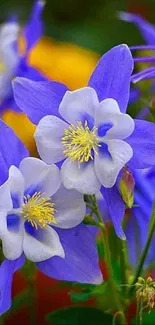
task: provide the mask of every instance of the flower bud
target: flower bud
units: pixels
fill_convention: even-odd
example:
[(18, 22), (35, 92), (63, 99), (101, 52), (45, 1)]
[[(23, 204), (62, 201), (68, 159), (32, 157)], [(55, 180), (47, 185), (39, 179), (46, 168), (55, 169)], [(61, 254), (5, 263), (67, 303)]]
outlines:
[(122, 176), (120, 182), (119, 187), (121, 195), (128, 208), (131, 208), (133, 204), (134, 200), (134, 191), (135, 181), (132, 174), (128, 169), (127, 167), (124, 167), (122, 172)]

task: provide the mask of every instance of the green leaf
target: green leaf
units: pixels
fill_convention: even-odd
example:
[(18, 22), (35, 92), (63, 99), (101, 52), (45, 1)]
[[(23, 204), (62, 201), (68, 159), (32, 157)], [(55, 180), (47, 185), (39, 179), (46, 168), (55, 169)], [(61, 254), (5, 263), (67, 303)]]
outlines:
[(26, 290), (20, 293), (13, 299), (11, 308), (4, 314), (5, 317), (9, 317), (12, 313), (17, 312), (21, 307), (29, 305), (30, 301), (29, 303), (29, 292), (30, 291)]
[(115, 300), (113, 296), (113, 293), (110, 286), (108, 282), (105, 282), (101, 285), (100, 292), (96, 293), (96, 298), (97, 304), (102, 310), (107, 311), (111, 311), (109, 312), (116, 310), (117, 308)]
[[(155, 321), (155, 310), (154, 310), (149, 313), (143, 313), (142, 318), (142, 325), (154, 325)], [(136, 316), (132, 321), (132, 325), (136, 325)]]
[(56, 325), (82, 325), (86, 324), (93, 325), (101, 325), (105, 324), (108, 325), (112, 325), (112, 319), (113, 319), (112, 315), (107, 314), (102, 312), (100, 309), (89, 307), (83, 307), (79, 306), (81, 307), (72, 307), (61, 309), (58, 310), (47, 315), (46, 314), (46, 319), (49, 324)]
[(87, 291), (77, 292), (70, 292), (70, 296), (73, 303), (84, 302), (88, 301), (92, 296), (92, 292), (90, 291), (85, 290)]

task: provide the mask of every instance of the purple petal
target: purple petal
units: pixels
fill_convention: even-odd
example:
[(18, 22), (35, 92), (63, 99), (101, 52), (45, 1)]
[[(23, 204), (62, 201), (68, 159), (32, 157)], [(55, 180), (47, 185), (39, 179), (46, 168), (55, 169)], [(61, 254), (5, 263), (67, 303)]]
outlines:
[(122, 239), (126, 239), (126, 237), (122, 228), (122, 222), (125, 212), (125, 205), (122, 199), (116, 186), (115, 184), (112, 188), (107, 189), (102, 186), (100, 190), (105, 200), (107, 207), (108, 210), (113, 224), (117, 235)]
[(148, 107), (143, 107), (136, 116), (136, 119), (144, 119), (148, 116), (146, 115), (149, 115), (150, 111)]
[(137, 101), (140, 97), (140, 90), (136, 88), (133, 89), (133, 87), (130, 92), (129, 103), (131, 104)]
[[(38, 70), (32, 67), (28, 66), (25, 58), (22, 58), (19, 63), (18, 68), (17, 66), (16, 76), (30, 79), (34, 81), (45, 81), (46, 79)], [(14, 99), (13, 92), (14, 91), (12, 91), (9, 97), (4, 100), (3, 101), (0, 106), (0, 112), (2, 112), (7, 108), (11, 109), (17, 112), (21, 112), (21, 110), (17, 104)]]
[(135, 127), (134, 131), (131, 135), (131, 136), (126, 139), (126, 143), (127, 141), (133, 149), (133, 156), (129, 162), (128, 163), (129, 168), (134, 169), (148, 168), (149, 167), (155, 165), (155, 124), (151, 122), (140, 120), (136, 120), (135, 118)]
[(25, 27), (24, 32), (24, 37), (26, 41), (27, 48), (27, 52), (32, 49), (42, 36), (43, 32), (43, 23), (41, 17), (42, 12), (44, 8), (45, 2), (42, 0), (36, 0), (32, 9), (31, 17), (29, 22), (28, 23)]
[(0, 172), (1, 170), (0, 177), (0, 184), (1, 184), (7, 180), (8, 176), (8, 170), (11, 165), (14, 165), (18, 167), (21, 160), (29, 155), (27, 150), (25, 146), (24, 145), (15, 134), (13, 130), (9, 127), (1, 120), (0, 121)]
[(13, 97), (13, 93), (12, 96), (11, 96), (8, 98), (2, 101), (2, 102), (0, 106), (0, 113), (5, 112), (3, 111), (7, 109), (5, 108), (8, 108), (17, 112), (21, 112), (20, 108), (18, 106), (15, 101)]
[(5, 259), (2, 263), (0, 267), (0, 315), (1, 315), (7, 311), (11, 306), (12, 299), (11, 298), (11, 292), (13, 276), (16, 271), (22, 267), (25, 261), (25, 259), (23, 255), (17, 259), (12, 261), (12, 260)]
[(135, 24), (139, 29), (145, 41), (150, 45), (154, 45), (155, 43), (155, 26), (149, 23), (140, 16), (135, 14), (125, 12), (121, 12), (120, 14), (120, 18), (125, 21), (131, 22)]
[(17, 104), (29, 118), (34, 124), (38, 124), (41, 118), (47, 115), (52, 115), (60, 116), (58, 110), (61, 101), (64, 95), (67, 90), (66, 86), (60, 83), (51, 81), (44, 81), (38, 82), (32, 81), (28, 79), (22, 78), (16, 78), (13, 82), (14, 96)]
[(142, 80), (149, 79), (151, 79), (155, 77), (155, 67), (150, 67), (152, 68), (148, 68), (141, 71), (132, 75), (131, 80), (134, 83), (136, 83)]
[(130, 79), (133, 68), (133, 61), (131, 53), (127, 45), (120, 45), (113, 48), (104, 55), (99, 61), (97, 66), (91, 76), (89, 82), (89, 86), (95, 89), (98, 95), (99, 101), (101, 101), (106, 98), (114, 98), (118, 103), (121, 111), (124, 112), (126, 111), (128, 103), (130, 90)]
[(147, 235), (148, 226), (148, 222), (145, 220), (144, 213), (138, 208), (136, 208), (131, 210), (125, 228), (125, 232), (127, 240), (127, 244), (128, 252), (130, 263), (136, 266), (138, 264), (142, 251), (144, 247)]
[(26, 58), (24, 57), (25, 58), (21, 58), (15, 74), (18, 77), (22, 77), (33, 80), (34, 81), (46, 81), (47, 79), (36, 69), (28, 65), (27, 62)]
[(90, 283), (99, 284), (103, 282), (103, 279), (98, 264), (98, 256), (95, 241), (94, 235), (93, 234), (86, 225), (82, 224), (74, 228), (66, 230), (62, 229), (57, 229), (61, 242), (65, 252), (65, 258), (63, 259), (59, 257), (54, 257), (50, 259), (43, 262), (37, 263), (37, 265), (42, 272), (49, 276), (59, 280), (74, 281), (84, 283)]
[(132, 50), (155, 50), (155, 45), (134, 45), (136, 46), (131, 46), (129, 47), (131, 51)]
[(152, 56), (148, 57), (138, 57), (134, 58), (134, 62), (146, 62), (155, 63), (155, 57), (150, 57)]

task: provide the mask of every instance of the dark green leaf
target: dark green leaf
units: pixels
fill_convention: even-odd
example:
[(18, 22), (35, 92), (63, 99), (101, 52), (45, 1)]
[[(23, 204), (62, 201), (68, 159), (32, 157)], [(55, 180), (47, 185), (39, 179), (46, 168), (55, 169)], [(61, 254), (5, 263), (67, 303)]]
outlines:
[[(142, 318), (142, 325), (154, 325), (155, 323), (155, 310), (154, 310), (149, 313), (143, 313)], [(135, 317), (132, 321), (132, 325), (135, 325), (136, 323), (136, 319)]]
[(75, 303), (88, 301), (92, 296), (92, 292), (90, 291), (84, 291), (80, 292), (70, 292), (70, 296), (72, 301), (73, 302)]
[(4, 316), (7, 317), (11, 315), (12, 313), (17, 312), (20, 308), (24, 306), (29, 305), (29, 292), (30, 291), (26, 290), (20, 293), (13, 299), (11, 308), (6, 312)]
[(47, 315), (46, 318), (49, 324), (56, 325), (83, 325), (87, 324), (92, 325), (101, 325), (105, 324), (108, 325), (112, 325), (112, 315), (111, 315), (104, 313), (99, 309), (88, 307), (83, 307), (79, 306), (81, 307), (72, 307), (61, 309), (58, 310)]

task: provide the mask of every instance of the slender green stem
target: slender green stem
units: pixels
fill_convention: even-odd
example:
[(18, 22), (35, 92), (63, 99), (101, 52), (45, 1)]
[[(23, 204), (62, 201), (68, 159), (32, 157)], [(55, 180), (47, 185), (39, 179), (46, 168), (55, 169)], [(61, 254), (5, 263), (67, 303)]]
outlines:
[(136, 318), (136, 325), (142, 325), (142, 319), (141, 310), (142, 308), (141, 301), (137, 301), (137, 305)]
[(121, 280), (122, 284), (127, 284), (127, 279), (126, 272), (128, 263), (127, 261), (126, 248), (126, 244), (124, 240), (120, 240), (120, 264), (121, 276)]
[(87, 207), (91, 209), (91, 210), (95, 212), (95, 210), (93, 206), (89, 203), (86, 203)]
[(94, 194), (91, 198), (94, 208), (95, 213), (97, 218), (98, 219), (102, 234), (102, 238), (104, 247), (105, 255), (105, 259), (108, 271), (108, 279), (109, 285), (111, 289), (117, 310), (121, 313), (123, 321), (123, 323), (121, 324), (125, 325), (127, 324), (125, 316), (123, 312), (122, 307), (120, 302), (118, 293), (116, 285), (114, 280), (112, 267), (111, 260), (109, 244), (106, 230), (102, 217), (99, 210), (95, 195)]
[(115, 313), (113, 317), (112, 324), (113, 325), (118, 324), (118, 320), (119, 322), (119, 324), (122, 325), (126, 324), (126, 322), (124, 322), (124, 313), (121, 311), (119, 311)]
[(35, 301), (36, 297), (35, 282), (35, 274), (33, 273), (30, 277), (29, 275), (27, 279), (29, 294), (29, 325), (33, 325), (36, 324), (36, 318)]
[(134, 286), (133, 285), (137, 282), (138, 278), (141, 274), (145, 260), (147, 256), (147, 255), (151, 242), (152, 241), (155, 229), (155, 205), (154, 203), (152, 215), (151, 217), (150, 228), (149, 228), (147, 240), (143, 251), (141, 256), (140, 259), (139, 263), (134, 276), (132, 283), (131, 282), (132, 287), (129, 288), (128, 295), (131, 296), (132, 296), (134, 290)]

